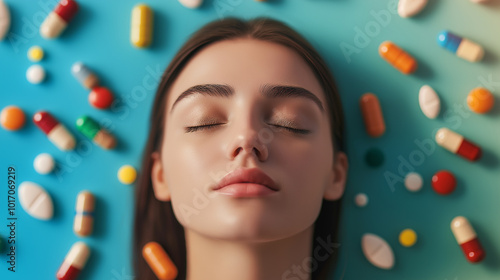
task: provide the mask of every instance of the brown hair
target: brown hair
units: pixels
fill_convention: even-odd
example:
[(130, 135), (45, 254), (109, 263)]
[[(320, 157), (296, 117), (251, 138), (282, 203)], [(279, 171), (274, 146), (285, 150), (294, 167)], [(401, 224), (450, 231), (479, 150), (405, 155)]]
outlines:
[[(150, 122), (150, 129), (146, 147), (144, 151), (141, 172), (140, 176), (136, 184), (136, 194), (133, 249), (133, 258), (136, 279), (147, 280), (156, 278), (152, 271), (142, 257), (142, 248), (148, 241), (157, 241), (167, 252), (179, 271), (177, 279), (185, 280), (186, 276), (186, 250), (183, 226), (176, 220), (170, 201), (164, 202), (156, 199), (152, 188), (151, 171), (153, 161), (151, 157), (152, 153), (161, 149), (166, 108), (167, 93), (175, 80), (186, 64), (195, 54), (208, 45), (219, 41), (246, 37), (276, 43), (293, 49), (304, 59), (311, 68), (320, 83), (325, 94), (330, 120), (334, 151), (344, 151), (344, 120), (342, 106), (335, 82), (329, 69), (315, 49), (300, 35), (285, 24), (273, 19), (261, 17), (246, 21), (234, 18), (227, 18), (209, 23), (197, 31), (181, 48), (167, 67), (163, 75), (154, 100)], [(318, 239), (337, 241), (337, 232), (340, 215), (341, 200), (333, 201), (323, 200), (321, 210), (314, 226), (313, 250), (319, 246)], [(338, 253), (336, 249), (326, 260), (317, 260), (318, 266), (312, 273), (312, 279), (326, 279), (329, 271), (329, 264), (334, 264)]]

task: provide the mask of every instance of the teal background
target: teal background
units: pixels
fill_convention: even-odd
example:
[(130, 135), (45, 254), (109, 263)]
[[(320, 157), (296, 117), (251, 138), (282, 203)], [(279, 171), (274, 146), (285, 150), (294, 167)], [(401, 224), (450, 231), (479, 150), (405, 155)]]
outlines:
[[(147, 132), (147, 123), (156, 85), (162, 72), (177, 50), (192, 33), (207, 22), (228, 16), (248, 18), (261, 15), (280, 19), (304, 35), (321, 53), (333, 71), (340, 90), (347, 120), (347, 134), (350, 168), (342, 215), (340, 261), (330, 279), (427, 279), (431, 280), (480, 279), (500, 279), (499, 167), (500, 145), (499, 104), (487, 115), (475, 115), (466, 108), (465, 98), (470, 90), (480, 85), (489, 88), (499, 103), (500, 81), (500, 4), (478, 5), (466, 0), (432, 0), (420, 15), (406, 20), (386, 11), (393, 1), (339, 0), (270, 0), (266, 4), (248, 0), (207, 0), (199, 10), (189, 10), (176, 1), (143, 0), (154, 9), (154, 43), (149, 49), (136, 49), (129, 43), (130, 13), (136, 1), (79, 1), (81, 10), (58, 39), (50, 41), (40, 38), (38, 27), (57, 1), (5, 0), (11, 10), (12, 22), (9, 36), (0, 43), (0, 106), (17, 105), (26, 112), (28, 120), (23, 130), (12, 132), (0, 129), (0, 165), (3, 181), (0, 185), (0, 236), (7, 237), (7, 167), (16, 167), (17, 185), (24, 181), (36, 181), (49, 192), (54, 202), (55, 214), (51, 221), (40, 221), (26, 214), (17, 200), (16, 209), (16, 273), (8, 272), (5, 246), (0, 257), (0, 279), (52, 279), (73, 242), (84, 240), (91, 248), (93, 253), (79, 279), (134, 279), (131, 267), (131, 233), (133, 213), (133, 186), (121, 184), (115, 177), (119, 167), (127, 163), (140, 168), (140, 159)], [(118, 100), (110, 110), (103, 111), (92, 108), (87, 101), (88, 93), (70, 73), (71, 64), (80, 60), (96, 72), (103, 84), (114, 92)], [(450, 221), (459, 214), (468, 217), (487, 252), (487, 258), (480, 264), (471, 264), (466, 261), (450, 230)], [(41, 109), (51, 111), (77, 138), (77, 148), (71, 152), (59, 151), (31, 121), (33, 114)], [(484, 156), (479, 162), (471, 163), (437, 146), (434, 141), (434, 131), (441, 127), (447, 127), (461, 133), (483, 148)], [(97, 215), (94, 235), (79, 239), (72, 230), (76, 194), (83, 189), (91, 190), (97, 197)], [(436, 36), (444, 28), (483, 45), (486, 51), (484, 61), (472, 64), (437, 46)], [(387, 127), (386, 134), (373, 140), (365, 132), (358, 104), (359, 97), (366, 92), (374, 92), (380, 99)], [(394, 269), (386, 271), (372, 266), (363, 256), (360, 245), (361, 236), (368, 232), (379, 235), (391, 245), (396, 257)], [(75, 119), (85, 114), (92, 116), (116, 136), (120, 144), (116, 150), (105, 151), (83, 137), (74, 126)], [(378, 56), (378, 45), (385, 40), (391, 40), (413, 55), (419, 62), (418, 72), (409, 76), (402, 75)], [(425, 84), (431, 85), (441, 98), (442, 112), (436, 120), (428, 120), (418, 107), (418, 89)], [(32, 85), (25, 80), (26, 69), (33, 64), (26, 56), (28, 48), (39, 44), (47, 55), (40, 63), (49, 75), (44, 84)], [(456, 191), (447, 197), (432, 192), (430, 180), (435, 171), (447, 169), (457, 174), (458, 184)], [(56, 173), (41, 176), (33, 170), (33, 158), (43, 151), (52, 154), (58, 163)], [(418, 193), (407, 192), (401, 180), (410, 168), (424, 177), (424, 188)], [(371, 147), (381, 148), (385, 155), (385, 163), (376, 169), (364, 164), (364, 154)], [(418, 234), (418, 243), (409, 249), (398, 244), (398, 235), (404, 228), (413, 228)], [(368, 32), (372, 35), (350, 55), (342, 53), (341, 44), (354, 46), (358, 29)], [(359, 191), (368, 194), (369, 202), (365, 208), (356, 207), (352, 199)], [(389, 15), (380, 25), (376, 19), (381, 13)], [(388, 173), (399, 180), (387, 181)], [(416, 143), (424, 143), (425, 151)]]

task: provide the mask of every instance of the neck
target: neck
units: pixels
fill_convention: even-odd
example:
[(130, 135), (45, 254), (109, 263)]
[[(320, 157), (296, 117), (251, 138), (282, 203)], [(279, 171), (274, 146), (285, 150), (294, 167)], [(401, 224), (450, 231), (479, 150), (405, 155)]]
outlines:
[(292, 279), (311, 280), (310, 270), (313, 227), (308, 228), (297, 234), (287, 238), (274, 241), (255, 243), (236, 242), (210, 238), (189, 230), (185, 230), (187, 254), (187, 280), (203, 280), (207, 279), (230, 280), (261, 280)]

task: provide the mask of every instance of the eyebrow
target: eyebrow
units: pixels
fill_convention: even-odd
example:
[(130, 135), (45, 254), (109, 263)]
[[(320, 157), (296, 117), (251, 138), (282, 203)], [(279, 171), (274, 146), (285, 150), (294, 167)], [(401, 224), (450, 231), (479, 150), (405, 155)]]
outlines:
[[(269, 98), (305, 98), (314, 102), (323, 114), (324, 112), (324, 108), (320, 99), (315, 95), (306, 89), (301, 87), (285, 85), (278, 85), (264, 84), (260, 89), (262, 96)], [(193, 86), (184, 91), (175, 101), (172, 106), (170, 113), (171, 114), (176, 104), (177, 104), (182, 100), (190, 96), (198, 95), (199, 94), (208, 96), (229, 98), (233, 96), (235, 92), (231, 86), (222, 84), (204, 84)]]

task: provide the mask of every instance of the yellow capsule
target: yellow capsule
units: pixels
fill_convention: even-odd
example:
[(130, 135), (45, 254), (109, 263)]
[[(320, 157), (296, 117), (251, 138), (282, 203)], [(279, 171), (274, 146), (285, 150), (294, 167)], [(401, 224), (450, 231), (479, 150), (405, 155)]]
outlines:
[(131, 28), (131, 43), (135, 46), (139, 48), (143, 48), (147, 47), (151, 44), (152, 40), (153, 26), (153, 13), (150, 7), (144, 4), (138, 4), (132, 9)]

